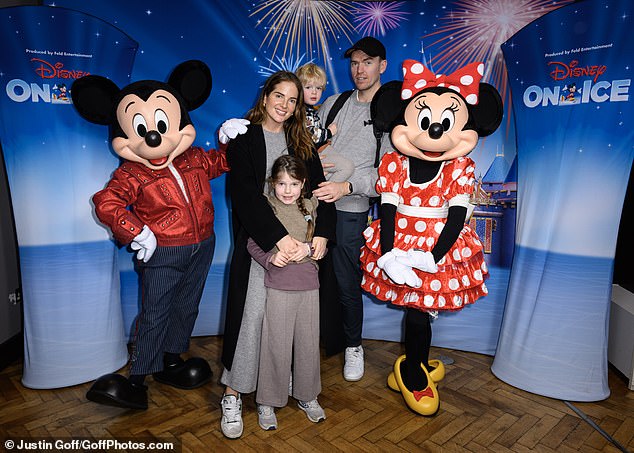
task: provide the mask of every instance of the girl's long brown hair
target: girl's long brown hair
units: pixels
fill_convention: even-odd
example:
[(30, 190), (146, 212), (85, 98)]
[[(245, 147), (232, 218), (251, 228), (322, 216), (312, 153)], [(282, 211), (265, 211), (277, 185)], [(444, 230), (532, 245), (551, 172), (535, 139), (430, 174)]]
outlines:
[(295, 156), (287, 155), (283, 155), (276, 159), (272, 166), (271, 175), (269, 179), (269, 186), (272, 192), (275, 183), (280, 177), (284, 173), (288, 174), (291, 178), (304, 182), (302, 193), (296, 202), (299, 209), (306, 219), (308, 223), (306, 237), (306, 241), (311, 241), (313, 237), (315, 224), (312, 213), (306, 208), (304, 200), (309, 192), (308, 181), (308, 173), (304, 162)]
[(253, 108), (247, 113), (246, 118), (253, 124), (262, 124), (266, 118), (266, 111), (264, 105), (265, 98), (273, 92), (278, 84), (286, 81), (294, 83), (297, 88), (298, 94), (296, 106), (292, 116), (283, 123), (287, 145), (293, 149), (296, 155), (305, 161), (311, 159), (313, 148), (313, 142), (306, 126), (306, 115), (304, 106), (303, 89), (301, 82), (294, 73), (286, 71), (278, 71), (271, 75), (265, 82), (263, 87)]

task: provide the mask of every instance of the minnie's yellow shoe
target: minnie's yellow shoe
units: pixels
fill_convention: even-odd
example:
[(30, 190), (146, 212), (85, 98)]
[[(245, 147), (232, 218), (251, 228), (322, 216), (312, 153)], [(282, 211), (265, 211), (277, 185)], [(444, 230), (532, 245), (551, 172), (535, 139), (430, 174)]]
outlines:
[(435, 384), (425, 367), (421, 367), (427, 376), (428, 385), (424, 390), (412, 392), (406, 388), (402, 380), (400, 369), (401, 362), (405, 359), (405, 356), (400, 356), (396, 361), (394, 365), (394, 375), (399, 389), (408, 407), (415, 412), (421, 415), (428, 416), (435, 415), (439, 408), (439, 395)]
[[(435, 360), (429, 360), (429, 364), (433, 369), (429, 373), (430, 376), (433, 382), (436, 383), (440, 382), (445, 376), (445, 368), (444, 363), (440, 360), (433, 359)], [(387, 380), (387, 386), (392, 390), (396, 391), (400, 391), (396, 382), (395, 376), (393, 371), (390, 371)], [(420, 367), (424, 367), (422, 363)]]

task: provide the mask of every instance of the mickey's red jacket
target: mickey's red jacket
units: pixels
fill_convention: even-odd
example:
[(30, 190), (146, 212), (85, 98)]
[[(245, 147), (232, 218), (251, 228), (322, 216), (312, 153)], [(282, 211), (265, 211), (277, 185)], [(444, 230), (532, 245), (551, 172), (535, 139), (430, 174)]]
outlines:
[(169, 168), (155, 171), (140, 163), (126, 161), (117, 168), (107, 186), (93, 196), (96, 214), (100, 221), (109, 227), (117, 241), (127, 245), (140, 233), (144, 225), (148, 226), (156, 237), (158, 246), (178, 246), (198, 243), (210, 237), (213, 232), (214, 210), (209, 180), (221, 175), (229, 170), (224, 149), (205, 152), (201, 147), (191, 147), (171, 162), (181, 176), (187, 198)]

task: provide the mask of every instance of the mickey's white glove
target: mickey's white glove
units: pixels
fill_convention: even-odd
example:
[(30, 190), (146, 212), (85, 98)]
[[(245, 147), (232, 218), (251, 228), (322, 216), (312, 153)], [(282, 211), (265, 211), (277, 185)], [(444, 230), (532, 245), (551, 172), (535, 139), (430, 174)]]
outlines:
[(394, 283), (399, 284), (405, 284), (411, 287), (418, 288), (422, 285), (422, 281), (416, 274), (409, 265), (403, 264), (398, 261), (399, 257), (407, 258), (407, 253), (399, 249), (395, 248), (390, 251), (382, 255), (377, 261), (377, 266), (383, 270)]
[(427, 273), (435, 273), (438, 271), (438, 267), (434, 259), (433, 254), (429, 251), (416, 250), (410, 249), (405, 256), (396, 257), (396, 261), (403, 265), (409, 266)]
[(150, 259), (154, 252), (157, 246), (157, 241), (155, 236), (151, 229), (146, 225), (145, 225), (142, 230), (133, 240), (130, 246), (134, 250), (138, 250), (136, 257), (140, 260), (147, 263)]
[(247, 130), (247, 125), (251, 123), (249, 120), (238, 118), (233, 118), (225, 121), (221, 126), (219, 130), (219, 142), (223, 144), (228, 143), (230, 139), (234, 139), (238, 134), (244, 134)]

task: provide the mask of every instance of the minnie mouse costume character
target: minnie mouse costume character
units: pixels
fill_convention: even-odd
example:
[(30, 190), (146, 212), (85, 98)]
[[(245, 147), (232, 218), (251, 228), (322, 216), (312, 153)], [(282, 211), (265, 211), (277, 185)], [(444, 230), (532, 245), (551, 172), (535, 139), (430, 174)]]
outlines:
[[(224, 149), (206, 152), (201, 148), (192, 146), (196, 133), (188, 112), (200, 106), (209, 96), (211, 89), (211, 72), (203, 62), (191, 60), (177, 66), (166, 83), (150, 80), (138, 81), (120, 89), (109, 79), (93, 75), (82, 77), (73, 83), (71, 93), (73, 103), (82, 117), (91, 122), (110, 126), (111, 147), (124, 160), (114, 172), (106, 187), (93, 196), (96, 214), (100, 221), (109, 227), (115, 239), (137, 251), (138, 267), (141, 275), (142, 307), (137, 319), (129, 378), (113, 373), (97, 378), (87, 393), (87, 398), (97, 403), (135, 409), (148, 409), (147, 388), (144, 384), (145, 375), (153, 374), (154, 380), (183, 389), (197, 388), (209, 381), (212, 375), (208, 362), (201, 358), (181, 359), (180, 354), (187, 351), (215, 244), (213, 225), (214, 212), (209, 181), (229, 170)], [(224, 142), (247, 130), (242, 120), (229, 120), (221, 126), (220, 135)]]
[(362, 288), (378, 298), (406, 308), (405, 331), (405, 355), (398, 357), (388, 378), (388, 387), (401, 392), (408, 407), (421, 415), (434, 415), (439, 409), (439, 399), (436, 383), (444, 377), (444, 365), (439, 361), (427, 360), (431, 343), (431, 317), (442, 311), (457, 311), (488, 293), (484, 281), (488, 275), (480, 241), (474, 231), (465, 223), (475, 180), (475, 164), (467, 155), (476, 147), (479, 138), (493, 133), (501, 122), (503, 111), (501, 98), (493, 86), (481, 82), (483, 63), (473, 63), (447, 76), (436, 76), (416, 60), (406, 60), (403, 65), (404, 79), (401, 92), (402, 106), (400, 123), (392, 129), (391, 138), (397, 151), (384, 155), (379, 166), (376, 190), (381, 196), (380, 217), (365, 230), (366, 243), (361, 254), (363, 273)]

